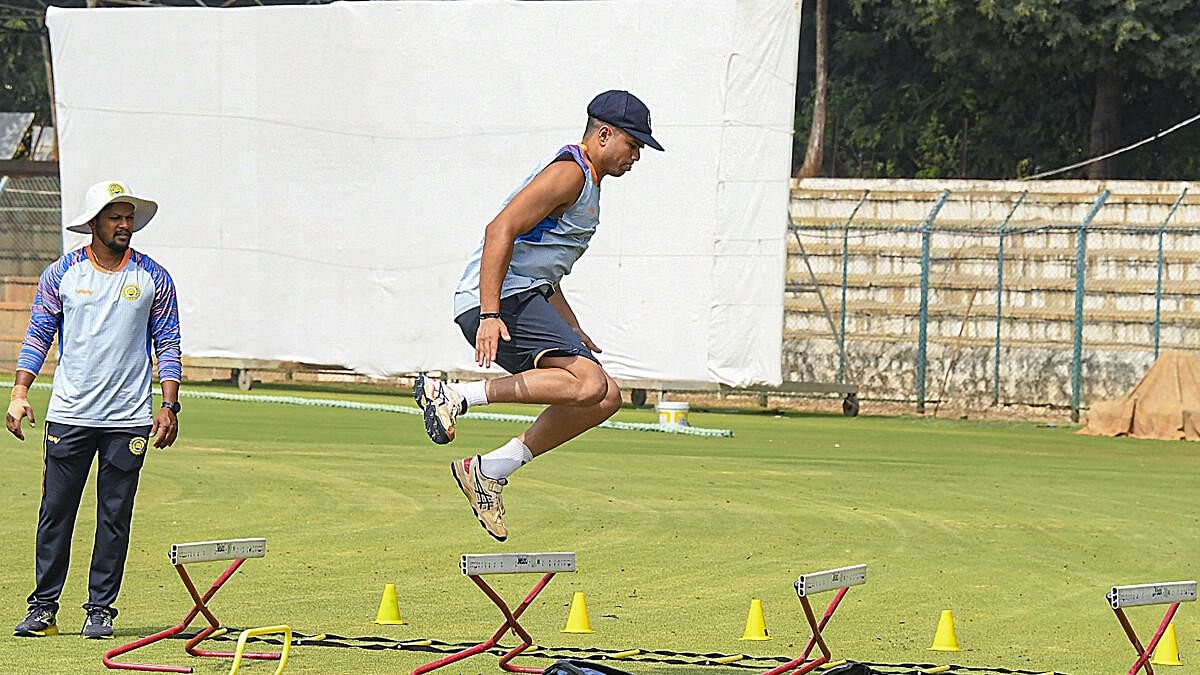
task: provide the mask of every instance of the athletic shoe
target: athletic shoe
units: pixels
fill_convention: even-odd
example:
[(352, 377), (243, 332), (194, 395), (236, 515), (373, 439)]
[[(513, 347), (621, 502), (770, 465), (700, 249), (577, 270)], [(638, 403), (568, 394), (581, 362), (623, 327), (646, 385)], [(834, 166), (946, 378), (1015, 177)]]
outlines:
[(452, 462), (452, 473), (460, 489), (467, 498), (474, 512), (484, 529), (494, 538), (499, 541), (505, 541), (508, 533), (504, 520), (504, 509), (501, 492), (508, 483), (506, 479), (497, 480), (486, 477), (479, 472), (480, 456), (476, 456)]
[(414, 382), (414, 399), (423, 412), (426, 431), (433, 442), (440, 444), (450, 443), (455, 437), (455, 421), (458, 415), (465, 413), (468, 407), (464, 398), (454, 390), (448, 387), (440, 380), (426, 377), (422, 374), (417, 376)]
[(56, 614), (53, 610), (42, 607), (34, 607), (29, 610), (27, 617), (14, 628), (14, 635), (20, 637), (40, 637), (58, 635), (59, 631), (56, 623)]
[(110, 609), (99, 607), (89, 609), (81, 632), (85, 638), (94, 639), (107, 639), (113, 637), (113, 619), (114, 613)]

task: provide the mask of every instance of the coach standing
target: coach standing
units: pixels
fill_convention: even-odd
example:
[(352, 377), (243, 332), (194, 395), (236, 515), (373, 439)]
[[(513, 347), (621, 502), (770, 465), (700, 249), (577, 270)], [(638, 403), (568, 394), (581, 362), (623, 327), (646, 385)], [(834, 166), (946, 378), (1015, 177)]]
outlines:
[[(23, 441), (22, 418), (36, 424), (26, 395), (58, 333), (60, 347), (45, 431), (43, 491), (36, 540), (36, 587), (28, 599), (29, 615), (15, 627), (15, 635), (29, 637), (58, 634), (56, 615), (69, 566), (71, 538), (82, 493), (94, 456), (98, 455), (97, 523), (89, 577), (89, 596), (82, 633), (87, 638), (110, 638), (128, 547), (134, 499), (146, 447), (168, 448), (177, 437), (181, 370), (179, 325), (175, 286), (166, 270), (147, 256), (130, 248), (132, 235), (146, 226), (158, 210), (156, 202), (136, 197), (122, 181), (105, 181), (92, 186), (86, 194), (84, 211), (66, 229), (92, 235), (91, 244), (66, 254), (47, 268), (40, 278), (27, 335), (20, 352), (6, 422), (9, 431)], [(163, 407), (153, 410), (151, 346), (157, 356)]]

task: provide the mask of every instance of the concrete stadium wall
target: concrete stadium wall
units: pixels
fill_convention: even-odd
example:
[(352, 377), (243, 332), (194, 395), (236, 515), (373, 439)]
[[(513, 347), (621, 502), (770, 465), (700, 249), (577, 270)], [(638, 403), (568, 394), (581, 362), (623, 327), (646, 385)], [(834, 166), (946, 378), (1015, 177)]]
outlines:
[[(793, 185), (785, 312), (784, 379), (836, 381), (840, 364), (835, 330), (841, 326), (843, 236), (849, 224), (846, 295), (846, 380), (860, 382), (863, 398), (916, 401), (922, 236), (920, 228), (944, 189), (949, 196), (931, 226), (927, 338), (926, 398), (968, 410), (990, 407), (993, 397), (1000, 226), (1022, 194), (1026, 195), (1006, 226), (1001, 336), (1000, 403), (1059, 407), (1070, 406), (1075, 293), (1077, 229), (1103, 190), (1110, 194), (1087, 230), (1081, 401), (1084, 408), (1092, 401), (1120, 396), (1137, 383), (1154, 360), (1154, 322), (1158, 268), (1158, 233), (1177, 199), (1190, 187), (1171, 218), (1164, 239), (1163, 290), (1161, 300), (1161, 349), (1200, 349), (1200, 193), (1194, 184), (1120, 181), (901, 181), (808, 179)], [(829, 311), (827, 316), (813, 285), (813, 274)]]

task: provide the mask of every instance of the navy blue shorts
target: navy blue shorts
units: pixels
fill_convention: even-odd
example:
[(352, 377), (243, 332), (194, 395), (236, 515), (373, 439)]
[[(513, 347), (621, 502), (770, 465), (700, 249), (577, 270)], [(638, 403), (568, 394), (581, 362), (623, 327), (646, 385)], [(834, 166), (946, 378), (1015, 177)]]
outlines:
[[(501, 299), (499, 313), (509, 332), (511, 341), (500, 339), (495, 362), (510, 373), (515, 374), (537, 368), (538, 360), (544, 356), (581, 356), (600, 364), (595, 357), (561, 316), (551, 305), (541, 290), (534, 289)], [(455, 319), (468, 342), (474, 348), (480, 321), (480, 308), (476, 307), (463, 313)]]

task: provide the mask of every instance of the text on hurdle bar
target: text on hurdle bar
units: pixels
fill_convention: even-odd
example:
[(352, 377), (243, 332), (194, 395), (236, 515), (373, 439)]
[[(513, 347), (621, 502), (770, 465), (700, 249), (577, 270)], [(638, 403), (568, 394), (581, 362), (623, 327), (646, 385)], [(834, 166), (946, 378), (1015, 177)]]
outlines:
[(1107, 596), (1112, 608), (1116, 609), (1129, 607), (1197, 601), (1197, 581), (1188, 581), (1120, 586), (1114, 586)]
[(462, 575), (473, 576), (488, 574), (574, 572), (576, 568), (576, 557), (574, 552), (552, 552), (546, 553), (480, 554), (463, 554), (461, 558)]
[(806, 597), (817, 593), (864, 584), (867, 576), (867, 568), (865, 564), (840, 568), (800, 575), (794, 585), (798, 597)]
[(172, 545), (169, 554), (171, 564), (176, 565), (185, 563), (240, 559), (264, 557), (266, 552), (266, 538), (245, 538), (244, 539), (222, 540), (202, 542), (181, 543)]

